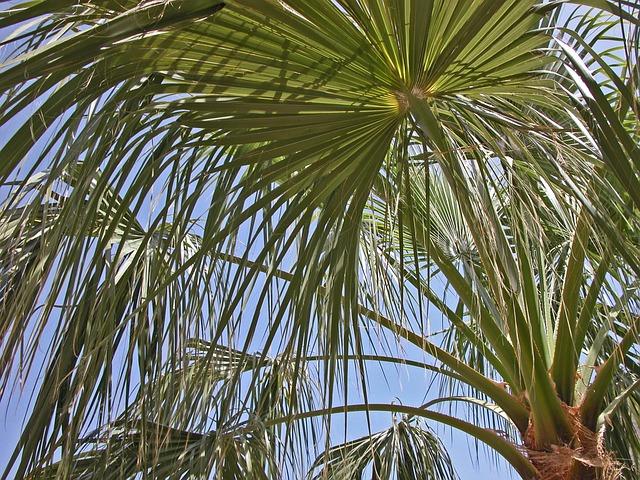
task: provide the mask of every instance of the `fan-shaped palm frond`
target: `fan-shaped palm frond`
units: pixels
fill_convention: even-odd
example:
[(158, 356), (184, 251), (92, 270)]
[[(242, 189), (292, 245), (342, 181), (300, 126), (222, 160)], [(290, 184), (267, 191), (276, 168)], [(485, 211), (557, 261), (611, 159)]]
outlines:
[(451, 465), (451, 461), (438, 438), (426, 427), (414, 422), (403, 421), (396, 422), (389, 430), (371, 435), (334, 447), (317, 459), (314, 466), (319, 471), (310, 478), (319, 479), (328, 477), (333, 478), (356, 479), (368, 478), (365, 473), (370, 466), (372, 478), (383, 479), (395, 478), (402, 479), (410, 479), (415, 478), (452, 480), (457, 478)]

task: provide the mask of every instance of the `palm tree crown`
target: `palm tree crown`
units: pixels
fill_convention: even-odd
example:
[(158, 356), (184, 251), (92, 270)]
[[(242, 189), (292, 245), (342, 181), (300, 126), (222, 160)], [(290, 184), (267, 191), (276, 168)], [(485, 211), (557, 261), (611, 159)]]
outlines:
[[(3, 478), (166, 478), (455, 479), (455, 467), (433, 427), (438, 424), (462, 431), (503, 458), (523, 480), (637, 479), (640, 456), (640, 364), (637, 327), (640, 316), (640, 172), (638, 78), (640, 5), (636, 1), (444, 0), (34, 0), (11, 4), (0, 16), (5, 53), (0, 75), (0, 125), (7, 139), (1, 145), (0, 266), (0, 396), (23, 395), (19, 382), (26, 377), (33, 393), (30, 411)], [(369, 379), (376, 364), (422, 370), (414, 387), (427, 395), (421, 405), (379, 401)], [(331, 418), (361, 413), (369, 433), (340, 443)], [(391, 414), (389, 428), (376, 432), (371, 426), (376, 411)]]

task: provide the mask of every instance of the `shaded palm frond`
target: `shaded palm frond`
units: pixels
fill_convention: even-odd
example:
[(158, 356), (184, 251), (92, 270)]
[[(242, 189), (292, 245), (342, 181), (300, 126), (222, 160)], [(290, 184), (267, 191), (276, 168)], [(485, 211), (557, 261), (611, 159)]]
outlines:
[(377, 433), (333, 447), (317, 459), (309, 475), (312, 479), (335, 478), (358, 480), (371, 477), (379, 480), (395, 478), (406, 479), (420, 478), (437, 480), (453, 480), (458, 478), (452, 466), (451, 459), (438, 438), (423, 422), (401, 420), (385, 431)]

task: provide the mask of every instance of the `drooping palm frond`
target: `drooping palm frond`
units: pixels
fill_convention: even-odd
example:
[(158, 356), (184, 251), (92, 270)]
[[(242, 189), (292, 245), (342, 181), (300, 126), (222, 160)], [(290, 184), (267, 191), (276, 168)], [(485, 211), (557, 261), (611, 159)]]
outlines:
[(361, 479), (370, 477), (382, 480), (391, 478), (404, 479), (422, 478), (426, 479), (451, 480), (458, 478), (453, 469), (451, 460), (436, 435), (419, 422), (412, 422), (403, 420), (396, 423), (386, 431), (367, 436), (332, 448), (316, 460), (314, 467), (316, 472), (309, 477), (316, 479), (326, 478)]
[(57, 463), (45, 468), (34, 470), (27, 478), (41, 480), (60, 477), (78, 479), (102, 478), (111, 479), (138, 478), (141, 474), (151, 478), (209, 478), (212, 472), (216, 472), (215, 478), (233, 479), (252, 478), (260, 479), (275, 478), (279, 475), (277, 466), (269, 461), (274, 458), (271, 442), (266, 434), (262, 434), (254, 429), (242, 433), (236, 429), (231, 433), (211, 432), (205, 435), (198, 433), (183, 431), (146, 421), (121, 421), (106, 426), (104, 432), (96, 432), (93, 436), (81, 439), (78, 452), (70, 462)]
[[(149, 398), (138, 396), (117, 419), (85, 435), (64, 458), (50, 466), (34, 469), (27, 478), (58, 478), (69, 474), (73, 478), (135, 478), (142, 473), (155, 478), (190, 478), (194, 476), (206, 478), (277, 478), (282, 476), (283, 462), (292, 462), (282, 427), (283, 419), (295, 412), (314, 411), (314, 398), (309, 381), (291, 377), (295, 366), (281, 363), (276, 359), (263, 359), (226, 347), (191, 339), (188, 343), (182, 368), (165, 371), (155, 384), (147, 387), (146, 394)], [(286, 435), (304, 434), (306, 439), (316, 436), (313, 423), (297, 422), (295, 428), (288, 429)], [(257, 380), (258, 384), (248, 387), (235, 381), (237, 376), (255, 370), (261, 373), (248, 378), (249, 383)], [(153, 411), (147, 407), (154, 404)]]

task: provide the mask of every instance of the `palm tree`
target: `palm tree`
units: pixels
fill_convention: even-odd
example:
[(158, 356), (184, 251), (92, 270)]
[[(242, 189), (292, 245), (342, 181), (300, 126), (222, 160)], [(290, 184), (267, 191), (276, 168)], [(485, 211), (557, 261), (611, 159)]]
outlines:
[[(55, 0), (11, 4), (0, 16), (6, 54), (0, 74), (0, 122), (6, 139), (1, 149), (0, 178), (4, 200), (0, 210), (0, 391), (3, 399), (19, 391), (24, 378), (33, 387), (32, 407), (3, 478), (187, 478), (456, 479), (452, 461), (432, 428), (436, 423), (464, 432), (505, 459), (523, 480), (637, 479), (640, 456), (640, 351), (637, 344), (640, 315), (640, 174), (638, 76), (640, 6), (636, 1), (442, 0)], [(378, 402), (368, 378), (376, 363), (422, 370), (420, 389), (438, 388), (421, 406)], [(331, 432), (332, 415), (365, 415), (369, 434), (340, 444)], [(373, 412), (391, 412), (394, 421), (382, 432), (371, 431)], [(305, 453), (315, 443), (318, 455)]]

